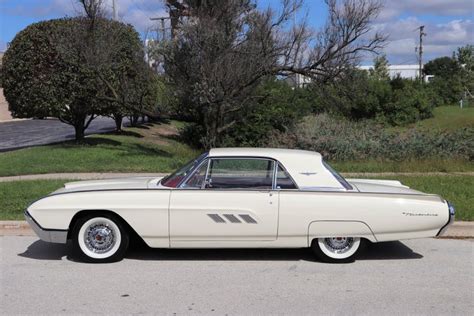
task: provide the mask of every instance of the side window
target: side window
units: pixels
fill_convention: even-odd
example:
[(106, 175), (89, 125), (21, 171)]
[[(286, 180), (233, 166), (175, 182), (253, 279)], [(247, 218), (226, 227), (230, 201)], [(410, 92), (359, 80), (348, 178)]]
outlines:
[(236, 188), (241, 189), (272, 189), (274, 163), (272, 160), (264, 159), (238, 158), (217, 158), (211, 160), (206, 188), (213, 189), (232, 189)]
[(297, 188), (293, 181), (287, 172), (283, 168), (279, 163), (278, 165), (277, 174), (277, 178), (276, 182), (277, 188), (282, 189), (297, 189)]
[(193, 188), (200, 189), (202, 186), (205, 179), (206, 174), (208, 165), (208, 160), (207, 160), (202, 163), (189, 179), (182, 185), (182, 188)]

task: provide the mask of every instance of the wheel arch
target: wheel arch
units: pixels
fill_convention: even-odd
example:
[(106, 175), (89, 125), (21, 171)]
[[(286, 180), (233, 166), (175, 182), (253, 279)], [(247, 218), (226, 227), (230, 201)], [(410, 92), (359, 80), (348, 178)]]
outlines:
[(115, 212), (110, 210), (102, 209), (93, 209), (87, 210), (80, 210), (72, 217), (68, 227), (67, 239), (71, 239), (72, 237), (71, 235), (75, 224), (79, 219), (91, 214), (104, 215), (109, 215), (114, 217), (118, 219), (124, 226), (127, 230), (130, 235), (130, 237), (139, 238), (139, 240), (143, 241), (142, 237), (134, 230), (124, 218)]
[(314, 240), (319, 238), (334, 237), (359, 237), (370, 241), (371, 242), (378, 242), (372, 230), (369, 225), (362, 221), (356, 220), (322, 220), (318, 221), (312, 221), (308, 226), (308, 246), (309, 248)]

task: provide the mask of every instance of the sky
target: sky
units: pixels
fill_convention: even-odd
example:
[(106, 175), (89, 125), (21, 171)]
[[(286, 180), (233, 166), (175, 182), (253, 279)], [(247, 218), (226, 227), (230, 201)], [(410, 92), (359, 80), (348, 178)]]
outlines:
[[(417, 56), (415, 48), (418, 44), (418, 26), (425, 25), (424, 50), (424, 62), (442, 56), (450, 56), (457, 47), (469, 44), (474, 44), (474, 0), (385, 0), (383, 9), (373, 22), (372, 27), (388, 36), (388, 40), (383, 51), (388, 57), (390, 64), (417, 64)], [(67, 16), (76, 16), (80, 11), (77, 0), (0, 0), (0, 51), (5, 51), (9, 42), (14, 38), (15, 34), (30, 24), (38, 21)], [(154, 26), (153, 22), (148, 18), (168, 15), (162, 0), (115, 0), (118, 8), (119, 19), (135, 26), (140, 33), (144, 34)], [(316, 30), (325, 23), (327, 8), (323, 0), (305, 0), (302, 9), (295, 18), (299, 20), (306, 16), (309, 25)], [(263, 8), (269, 6), (277, 10), (280, 5), (280, 0), (259, 0), (258, 5)], [(112, 0), (104, 0), (107, 11), (112, 12)], [(367, 57), (362, 64), (370, 64), (372, 57)]]

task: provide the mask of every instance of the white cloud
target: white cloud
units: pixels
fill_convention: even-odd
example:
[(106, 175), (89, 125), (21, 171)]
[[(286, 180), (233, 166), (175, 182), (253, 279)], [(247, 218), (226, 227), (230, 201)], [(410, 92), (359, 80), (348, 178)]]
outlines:
[(419, 1), (409, 0), (384, 0), (384, 8), (379, 17), (379, 19), (386, 21), (399, 16), (405, 13), (420, 15), (451, 16), (461, 16), (467, 18), (472, 17), (474, 10), (474, 1), (470, 0), (423, 0)]
[(419, 37), (418, 27), (424, 24), (426, 36), (424, 36), (424, 60), (426, 61), (437, 57), (448, 56), (458, 47), (474, 43), (474, 22), (470, 19), (457, 18), (445, 23), (433, 23), (431, 18), (428, 22), (420, 17), (410, 16), (406, 18), (400, 18), (398, 16), (386, 21), (378, 21), (374, 26), (375, 29), (388, 35), (388, 40), (384, 51), (387, 55), (391, 63), (416, 63), (416, 56), (415, 49), (418, 45)]

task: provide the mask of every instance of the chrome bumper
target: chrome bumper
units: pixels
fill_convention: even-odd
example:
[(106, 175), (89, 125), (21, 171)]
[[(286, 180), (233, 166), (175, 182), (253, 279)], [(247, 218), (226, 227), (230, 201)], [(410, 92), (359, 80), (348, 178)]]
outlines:
[(48, 242), (57, 243), (61, 243), (65, 244), (67, 242), (67, 238), (68, 230), (63, 230), (45, 229), (40, 226), (31, 216), (26, 210), (24, 214), (26, 220), (31, 227), (39, 238), (44, 241)]
[(449, 216), (448, 222), (441, 228), (437, 235), (437, 237), (443, 235), (446, 231), (449, 225), (453, 223), (455, 218), (455, 209), (453, 205), (448, 201), (447, 201)]

